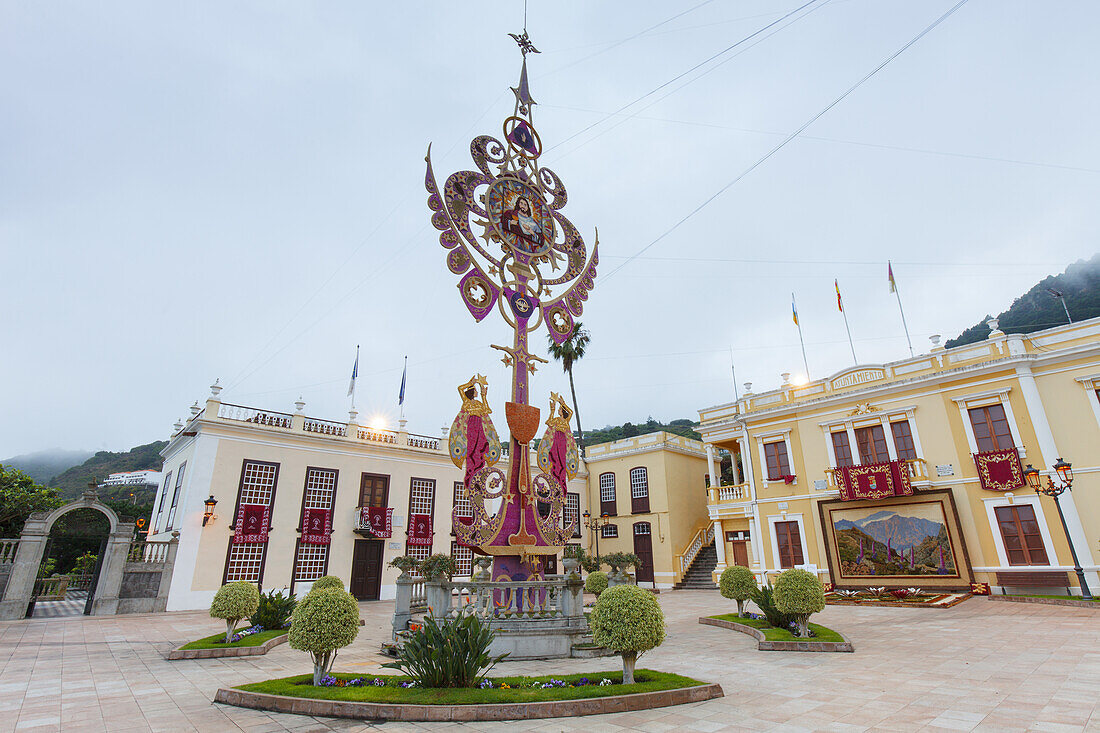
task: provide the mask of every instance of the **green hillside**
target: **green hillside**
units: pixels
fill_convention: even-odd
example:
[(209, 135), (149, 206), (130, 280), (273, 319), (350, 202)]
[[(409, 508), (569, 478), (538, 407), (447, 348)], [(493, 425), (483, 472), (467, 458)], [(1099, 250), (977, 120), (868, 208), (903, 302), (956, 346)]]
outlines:
[[(111, 473), (149, 469), (160, 470), (162, 466), (162, 459), (159, 453), (167, 445), (167, 441), (157, 441), (152, 443), (136, 447), (129, 451), (120, 453), (105, 451), (98, 452), (83, 463), (67, 470), (51, 479), (47, 484), (52, 488), (58, 489), (61, 498), (76, 498), (86, 489), (91, 481), (104, 479)], [(109, 497), (129, 499), (130, 488), (125, 487), (104, 488), (103, 494)], [(135, 497), (138, 502), (151, 501), (153, 497), (153, 492), (143, 492), (150, 494)]]
[(589, 446), (660, 431), (664, 431), (701, 441), (701, 436), (693, 429), (695, 423), (688, 419), (678, 419), (666, 424), (658, 422), (650, 416), (646, 422), (638, 425), (628, 422), (620, 426), (606, 426), (601, 429), (584, 432), (584, 444)]
[[(1100, 316), (1100, 253), (1087, 261), (1079, 261), (1069, 266), (1063, 274), (1047, 277), (1014, 301), (1010, 308), (998, 315), (1000, 329), (1007, 333), (1027, 333), (1066, 324), (1066, 314), (1060, 300), (1052, 295), (1050, 290), (1062, 292), (1072, 320), (1077, 321)], [(980, 341), (988, 338), (989, 330), (985, 322), (991, 316), (986, 316), (977, 324), (965, 330), (957, 338), (949, 340), (945, 344), (948, 348)]]
[(51, 478), (72, 467), (86, 460), (93, 455), (91, 451), (52, 449), (15, 456), (0, 460), (0, 464), (14, 467), (29, 476), (37, 483), (44, 484)]

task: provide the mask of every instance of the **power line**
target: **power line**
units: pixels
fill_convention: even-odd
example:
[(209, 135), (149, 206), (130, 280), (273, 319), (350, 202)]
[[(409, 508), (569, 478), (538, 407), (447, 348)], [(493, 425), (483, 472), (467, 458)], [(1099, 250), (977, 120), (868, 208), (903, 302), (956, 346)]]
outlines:
[(600, 124), (660, 90), (737, 47), (774, 26), (803, 9), (813, 4), (819, 0), (810, 0), (799, 7), (713, 55), (682, 73), (665, 82), (634, 100), (621, 107), (613, 113), (602, 118), (553, 145), (544, 152), (549, 152), (557, 148)]
[[(1003, 163), (1034, 167), (1100, 174), (1100, 169), (1094, 168), (1003, 157), (885, 144), (820, 136), (801, 135), (798, 139), (880, 149)], [(625, 119), (637, 119), (657, 122), (702, 127), (769, 136), (782, 136), (786, 134), (782, 132), (738, 127), (713, 123), (641, 115), (641, 111), (628, 115)], [(545, 104), (544, 108), (565, 110), (615, 116), (615, 114), (593, 109), (559, 105)]]
[(964, 5), (969, 0), (960, 0), (956, 4), (881, 63), (828, 105), (813, 116), (763, 156), (651, 242), (603, 277), (604, 282), (630, 263), (636, 257), (642, 254), (674, 231), (743, 178), (753, 171), (843, 100), (898, 56), (913, 45)]

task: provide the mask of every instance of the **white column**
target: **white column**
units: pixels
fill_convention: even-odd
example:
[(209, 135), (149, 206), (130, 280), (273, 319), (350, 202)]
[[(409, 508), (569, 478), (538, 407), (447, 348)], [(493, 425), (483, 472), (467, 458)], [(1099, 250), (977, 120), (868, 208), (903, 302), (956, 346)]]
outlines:
[(714, 528), (715, 542), (715, 547), (717, 558), (717, 564), (716, 569), (722, 570), (726, 568), (725, 545), (725, 541), (721, 521), (715, 521), (713, 524)]
[[(1022, 365), (1015, 368), (1025, 405), (1038, 440), (1042, 459), (1042, 467), (1049, 470), (1051, 465), (1060, 457), (1034, 377), (1029, 366)], [(1059, 500), (1069, 532), (1070, 537), (1082, 565), (1091, 566), (1096, 564), (1084, 530), (1071, 490), (1060, 495)], [(1094, 571), (1085, 574), (1091, 589), (1100, 586), (1100, 574)]]
[(749, 436), (745, 428), (740, 439), (740, 445), (742, 449), (742, 464), (745, 470), (744, 480), (748, 485), (752, 502), (752, 529), (749, 546), (752, 557), (751, 563), (755, 569), (760, 570), (764, 568), (763, 558), (764, 554), (760, 549), (763, 538), (757, 500), (755, 473), (751, 458), (751, 450), (747, 450), (749, 445)]
[(856, 434), (852, 423), (848, 422), (846, 425), (846, 431), (848, 435), (850, 452), (852, 455), (852, 465), (861, 465), (862, 463), (860, 451), (856, 438)]
[(720, 486), (720, 482), (716, 470), (715, 457), (715, 453), (713, 444), (707, 442), (706, 449), (711, 488)]
[(887, 444), (889, 457), (891, 461), (896, 461), (898, 457), (897, 451), (888, 416), (884, 415), (881, 419), (881, 422)]

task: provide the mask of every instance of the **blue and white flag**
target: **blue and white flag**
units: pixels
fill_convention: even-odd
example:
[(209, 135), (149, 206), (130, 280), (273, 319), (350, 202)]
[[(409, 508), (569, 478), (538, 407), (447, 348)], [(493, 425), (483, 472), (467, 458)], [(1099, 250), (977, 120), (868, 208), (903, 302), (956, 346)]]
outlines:
[(407, 356), (405, 356), (405, 361), (399, 394), (399, 405), (403, 405), (405, 396), (405, 392), (407, 372)]
[(351, 376), (347, 395), (351, 397), (354, 393), (358, 371), (359, 351), (359, 347), (357, 344), (357, 349), (356, 356)]

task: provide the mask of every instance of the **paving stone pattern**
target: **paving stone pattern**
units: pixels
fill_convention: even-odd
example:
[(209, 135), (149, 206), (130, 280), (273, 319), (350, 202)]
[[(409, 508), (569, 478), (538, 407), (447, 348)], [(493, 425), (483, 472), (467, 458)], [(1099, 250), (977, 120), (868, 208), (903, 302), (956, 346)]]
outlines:
[[(753, 637), (699, 624), (698, 617), (733, 611), (734, 605), (714, 591), (664, 591), (659, 598), (668, 618), (668, 639), (660, 649), (644, 656), (639, 664), (722, 684), (725, 698), (664, 709), (539, 721), (444, 724), (353, 721), (270, 713), (212, 704), (217, 688), (310, 671), (308, 656), (283, 645), (260, 657), (166, 662), (163, 654), (184, 642), (215, 633), (218, 622), (199, 612), (93, 618), (36, 619), (0, 623), (0, 731), (273, 731), (377, 730), (582, 731), (862, 731), (973, 730), (1100, 731), (1100, 618), (1091, 610), (1038, 604), (997, 603), (977, 597), (950, 609), (892, 609), (829, 606), (815, 618), (853, 639), (855, 654), (811, 654), (756, 651)], [(365, 623), (356, 642), (337, 658), (336, 670), (363, 674), (382, 673), (378, 644), (387, 637), (392, 601), (359, 604)], [(503, 663), (500, 674), (597, 672), (616, 668), (617, 658)]]

